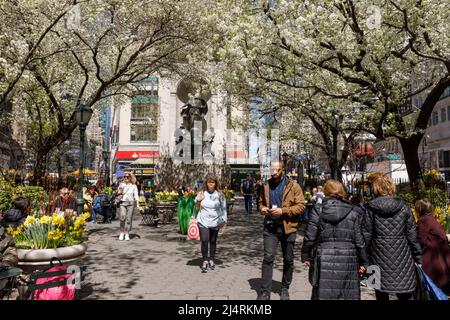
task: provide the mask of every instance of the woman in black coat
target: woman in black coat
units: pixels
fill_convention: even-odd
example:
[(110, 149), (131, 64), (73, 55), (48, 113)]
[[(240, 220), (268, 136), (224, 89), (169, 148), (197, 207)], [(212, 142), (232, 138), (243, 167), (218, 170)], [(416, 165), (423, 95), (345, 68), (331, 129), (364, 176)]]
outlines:
[(2, 221), (0, 221), (0, 225), (6, 228), (11, 227), (16, 228), (23, 223), (28, 215), (30, 208), (30, 204), (28, 200), (22, 197), (18, 197), (12, 204), (12, 207), (4, 212)]
[(303, 242), (301, 259), (310, 269), (310, 281), (313, 286), (312, 300), (336, 300), (340, 299), (347, 300), (360, 300), (360, 286), (359, 273), (364, 273), (366, 269), (367, 259), (363, 237), (360, 225), (360, 215), (349, 202), (342, 200), (345, 195), (344, 187), (340, 182), (333, 180), (328, 180), (324, 187), (325, 197), (321, 205), (316, 205), (311, 211), (310, 219), (307, 225)]
[(366, 207), (369, 211), (363, 216), (362, 226), (370, 264), (380, 267), (380, 287), (375, 291), (377, 300), (389, 300), (389, 293), (396, 293), (399, 299), (412, 300), (416, 284), (415, 263), (420, 265), (422, 261), (420, 244), (417, 239), (417, 230), (413, 215), (407, 203), (399, 197), (395, 197), (395, 185), (390, 178), (382, 174), (376, 174), (372, 183), (372, 189), (376, 198), (368, 203)]

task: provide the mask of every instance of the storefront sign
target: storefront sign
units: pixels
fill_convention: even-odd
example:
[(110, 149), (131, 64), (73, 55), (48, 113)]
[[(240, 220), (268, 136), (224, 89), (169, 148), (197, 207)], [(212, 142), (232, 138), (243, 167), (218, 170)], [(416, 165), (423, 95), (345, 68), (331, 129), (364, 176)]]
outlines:
[(116, 159), (133, 159), (152, 158), (157, 158), (161, 157), (159, 151), (117, 151), (115, 155)]

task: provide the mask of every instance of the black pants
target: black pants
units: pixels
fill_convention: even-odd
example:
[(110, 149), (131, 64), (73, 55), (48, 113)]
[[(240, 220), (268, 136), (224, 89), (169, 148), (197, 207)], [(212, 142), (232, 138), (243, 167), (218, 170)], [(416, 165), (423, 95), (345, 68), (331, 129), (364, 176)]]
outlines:
[(252, 205), (253, 197), (250, 193), (250, 195), (244, 195), (245, 203), (245, 209), (246, 213), (251, 213), (252, 211)]
[[(377, 290), (375, 290), (376, 300), (383, 301), (388, 301), (389, 299), (389, 293), (381, 292)], [(413, 293), (396, 293), (398, 300), (414, 300), (414, 298)]]
[(294, 247), (296, 236), (296, 232), (288, 235), (285, 234), (283, 225), (275, 225), (273, 226), (265, 226), (263, 234), (264, 240), (264, 257), (262, 267), (262, 278), (261, 293), (270, 295), (272, 284), (273, 268), (273, 264), (275, 257), (278, 244), (280, 241), (283, 255), (283, 273), (281, 287), (288, 289), (292, 281), (292, 277), (294, 268)]
[(209, 228), (205, 227), (199, 223), (199, 225), (198, 223), (200, 235), (201, 245), (201, 249), (203, 260), (208, 260), (208, 244), (210, 252), (209, 257), (210, 259), (214, 259), (216, 251), (216, 244), (219, 231), (219, 227), (213, 228)]

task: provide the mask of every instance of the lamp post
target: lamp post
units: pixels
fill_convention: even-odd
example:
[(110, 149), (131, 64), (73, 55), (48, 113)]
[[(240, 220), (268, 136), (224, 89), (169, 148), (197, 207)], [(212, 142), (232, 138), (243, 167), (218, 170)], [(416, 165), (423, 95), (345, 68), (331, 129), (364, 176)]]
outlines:
[(93, 111), (84, 101), (80, 101), (76, 113), (76, 120), (79, 126), (80, 132), (80, 154), (79, 177), (77, 197), (77, 210), (78, 214), (82, 213), (84, 205), (83, 194), (84, 174), (85, 152), (85, 147), (84, 143), (85, 139), (85, 132), (88, 124), (91, 118)]
[(287, 163), (289, 155), (285, 152), (282, 154), (282, 158), (284, 166), (285, 175), (287, 175)]
[(109, 186), (110, 184), (110, 180), (109, 163), (109, 151), (107, 150), (103, 150), (103, 152), (102, 152), (105, 169), (105, 186)]

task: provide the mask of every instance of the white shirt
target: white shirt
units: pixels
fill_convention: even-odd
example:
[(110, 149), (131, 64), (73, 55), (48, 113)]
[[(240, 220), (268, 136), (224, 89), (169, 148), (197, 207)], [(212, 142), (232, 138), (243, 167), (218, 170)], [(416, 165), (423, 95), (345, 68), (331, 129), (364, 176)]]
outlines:
[(197, 218), (198, 222), (202, 225), (209, 228), (213, 228), (218, 226), (223, 222), (227, 222), (227, 217), (226, 202), (225, 198), (222, 194), (219, 200), (219, 194), (216, 190), (211, 194), (206, 191), (198, 194), (195, 200), (197, 201), (201, 193), (203, 193), (205, 197), (202, 201), (200, 205), (200, 209), (198, 213)]
[(118, 187), (123, 189), (123, 196), (122, 201), (137, 201), (139, 200), (139, 196), (137, 187), (135, 184), (131, 184), (121, 183)]

